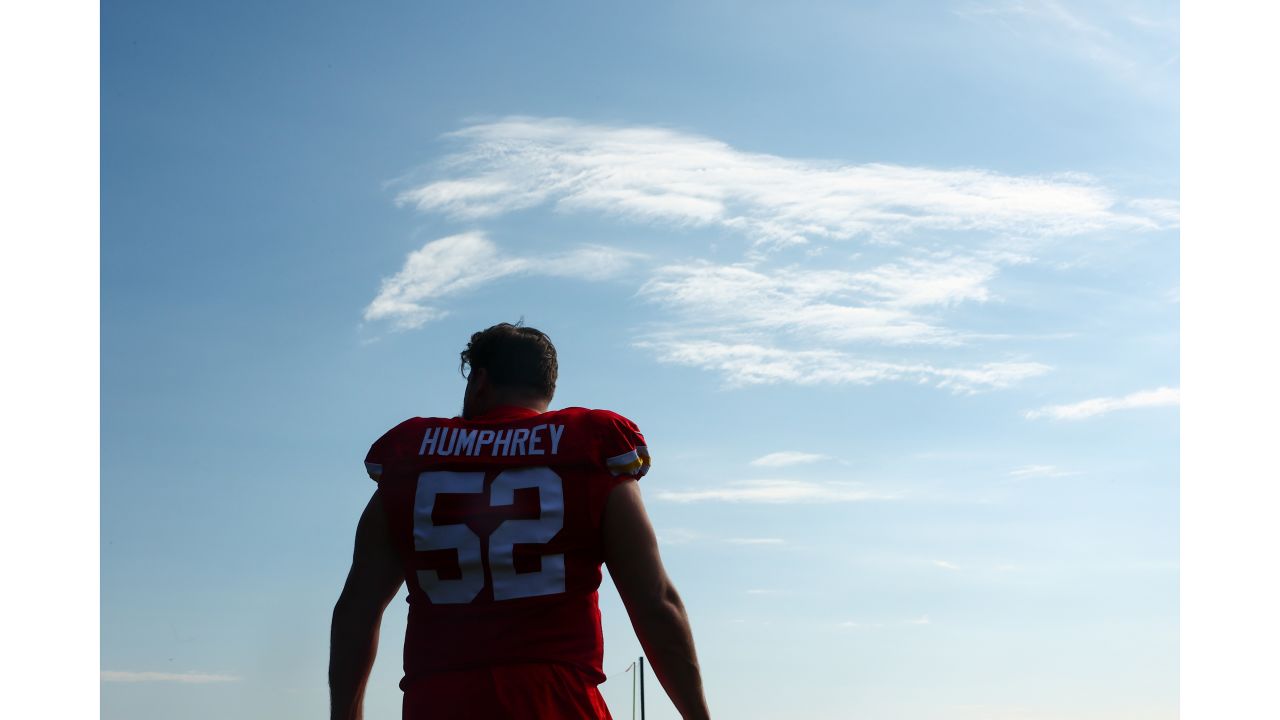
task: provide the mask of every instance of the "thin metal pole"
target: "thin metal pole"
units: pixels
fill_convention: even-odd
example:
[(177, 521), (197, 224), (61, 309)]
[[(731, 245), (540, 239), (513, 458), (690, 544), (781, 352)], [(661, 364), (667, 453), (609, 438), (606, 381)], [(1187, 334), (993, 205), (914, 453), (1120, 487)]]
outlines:
[(644, 682), (644, 658), (642, 655), (639, 659), (640, 706), (641, 712), (640, 716), (641, 720), (645, 720)]
[(636, 692), (637, 674), (635, 671), (636, 665), (633, 661), (631, 668), (633, 680), (632, 712), (632, 720), (635, 720), (636, 702)]

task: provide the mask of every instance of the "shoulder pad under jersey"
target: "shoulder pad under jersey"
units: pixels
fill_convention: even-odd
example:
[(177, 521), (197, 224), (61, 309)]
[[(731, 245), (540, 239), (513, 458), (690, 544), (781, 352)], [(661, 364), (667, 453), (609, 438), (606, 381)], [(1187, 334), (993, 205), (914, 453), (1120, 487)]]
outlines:
[(643, 477), (649, 469), (651, 462), (648, 448), (645, 439), (634, 422), (623, 416), (607, 410), (592, 410), (589, 414), (593, 429), (597, 437), (600, 459), (613, 476)]

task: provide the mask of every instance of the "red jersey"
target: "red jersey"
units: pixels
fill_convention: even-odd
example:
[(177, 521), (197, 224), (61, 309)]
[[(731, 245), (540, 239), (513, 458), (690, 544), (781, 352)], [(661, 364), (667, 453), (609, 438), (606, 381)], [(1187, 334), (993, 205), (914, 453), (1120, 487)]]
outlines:
[(603, 559), (601, 524), (606, 498), (615, 486), (644, 475), (650, 464), (645, 440), (633, 422), (610, 411), (569, 408), (543, 413), (523, 408), (502, 407), (476, 419), (411, 418), (376, 440), (365, 459), (369, 475), (378, 482), (393, 538), (403, 558), (410, 606), (404, 651), (404, 689), (424, 675), (443, 671), (517, 662), (559, 662), (580, 668), (598, 683), (606, 680), (601, 668), (603, 645), (597, 597)]

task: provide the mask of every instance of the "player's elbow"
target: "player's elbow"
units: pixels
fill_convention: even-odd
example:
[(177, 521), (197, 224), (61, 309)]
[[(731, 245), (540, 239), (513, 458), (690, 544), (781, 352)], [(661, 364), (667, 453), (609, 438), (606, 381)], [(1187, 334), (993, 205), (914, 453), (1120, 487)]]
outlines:
[(683, 617), (685, 613), (683, 603), (675, 587), (669, 582), (664, 582), (637, 592), (633, 592), (626, 602), (631, 615), (639, 619), (660, 621), (675, 617)]
[(376, 624), (380, 619), (384, 606), (372, 598), (353, 592), (347, 589), (339, 597), (334, 606), (333, 613), (333, 622), (335, 626), (357, 626), (369, 624)]

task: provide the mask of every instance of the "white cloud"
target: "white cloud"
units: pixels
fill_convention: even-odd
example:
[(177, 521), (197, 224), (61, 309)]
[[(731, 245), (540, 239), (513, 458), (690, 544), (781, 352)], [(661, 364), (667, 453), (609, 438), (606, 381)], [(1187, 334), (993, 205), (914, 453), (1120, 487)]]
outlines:
[(853, 273), (845, 285), (846, 291), (863, 290), (890, 307), (950, 306), (966, 301), (986, 302), (990, 296), (986, 285), (997, 274), (998, 261), (1015, 262), (1023, 259), (1017, 256), (990, 256), (986, 258), (942, 254), (927, 258), (904, 258), (898, 262), (881, 265), (868, 271)]
[[(921, 313), (928, 308), (936, 312), (964, 302), (987, 302), (992, 296), (987, 286), (1002, 265), (1024, 262), (1026, 258), (1008, 253), (988, 252), (980, 254), (929, 253), (906, 257), (861, 270), (816, 270), (793, 267), (769, 270), (745, 264), (719, 265), (704, 262), (658, 268), (640, 290), (638, 296), (677, 313), (675, 320), (636, 344), (656, 351), (661, 361), (716, 371), (732, 386), (783, 383), (808, 384), (867, 384), (892, 380), (930, 383), (959, 392), (1000, 389), (1050, 370), (1045, 364), (1019, 361), (990, 362), (968, 367), (946, 367), (928, 363), (873, 360), (841, 349), (844, 345), (870, 343), (881, 346), (957, 346), (969, 340), (966, 335), (943, 326), (936, 317)], [(818, 341), (824, 349), (791, 349)]]
[(1123, 4), (1097, 6), (1111, 15), (1097, 19), (1086, 17), (1077, 7), (1069, 8), (1054, 0), (1001, 0), (996, 2), (971, 2), (957, 10), (960, 15), (978, 19), (994, 20), (1014, 36), (1019, 37), (1038, 51), (1049, 50), (1078, 58), (1105, 73), (1107, 77), (1124, 81), (1141, 90), (1176, 87), (1176, 71), (1169, 66), (1169, 54), (1177, 55), (1178, 37), (1176, 5), (1172, 15), (1161, 18), (1148, 18), (1127, 11)]
[(656, 531), (657, 538), (660, 543), (669, 545), (684, 544), (701, 539), (703, 535), (697, 531), (681, 528), (668, 528)]
[(923, 625), (927, 625), (932, 624), (928, 615), (924, 615), (919, 618), (914, 620), (908, 620), (906, 624)]
[(715, 488), (688, 490), (660, 490), (656, 495), (659, 499), (683, 503), (706, 501), (737, 502), (773, 504), (845, 502), (896, 499), (897, 495), (869, 489), (855, 483), (839, 482), (817, 482), (783, 479), (743, 480)]
[(663, 544), (674, 545), (701, 541), (718, 542), (734, 545), (752, 546), (773, 545), (782, 545), (786, 543), (785, 539), (772, 537), (737, 537), (721, 538), (709, 537), (703, 533), (685, 528), (666, 528), (656, 530), (657, 539)]
[(681, 313), (694, 326), (780, 332), (838, 342), (873, 341), (892, 344), (958, 344), (958, 335), (920, 315), (917, 309), (929, 306), (947, 307), (966, 301), (984, 302), (990, 297), (986, 285), (996, 274), (998, 265), (993, 261), (961, 256), (945, 256), (932, 258), (907, 258), (861, 271), (808, 270), (791, 267), (766, 272), (743, 265), (691, 264), (659, 268), (640, 290), (641, 297)]
[(447, 315), (447, 311), (431, 303), (470, 291), (483, 285), (511, 275), (535, 275), (593, 280), (605, 280), (621, 275), (639, 254), (598, 246), (583, 246), (568, 252), (542, 257), (518, 257), (505, 255), (482, 232), (468, 232), (431, 241), (407, 256), (404, 266), (397, 274), (383, 280), (378, 294), (364, 311), (364, 321), (390, 321), (395, 329), (412, 329)]
[(729, 228), (765, 244), (803, 243), (813, 239), (885, 238), (920, 230), (968, 230), (1037, 235), (1066, 235), (1116, 228), (1155, 228), (1159, 223), (1150, 217), (1118, 210), (1116, 197), (1085, 175), (1016, 176), (975, 169), (936, 169), (875, 163), (846, 165), (741, 151), (715, 139), (664, 128), (595, 125), (562, 118), (513, 117), (472, 126), (448, 135), (464, 147), (437, 167), (442, 178), (401, 192), (398, 201), (424, 210), (472, 220), (548, 204), (562, 212), (592, 211), (639, 221)]
[(947, 570), (956, 571), (960, 569), (959, 566), (949, 562), (940, 560), (935, 560), (934, 563), (935, 566)]
[[(434, 165), (435, 180), (407, 187), (397, 202), (471, 222), (541, 206), (562, 213), (589, 212), (628, 221), (727, 230), (748, 240), (743, 257), (710, 262), (691, 249), (692, 260), (646, 268), (636, 297), (657, 309), (652, 325), (637, 332), (636, 346), (653, 350), (660, 361), (696, 367), (720, 375), (731, 388), (760, 384), (859, 385), (891, 381), (923, 383), (961, 393), (1003, 389), (1049, 371), (1049, 366), (1020, 357), (977, 358), (967, 363), (925, 352), (1011, 336), (969, 332), (950, 322), (959, 307), (1002, 302), (991, 286), (1009, 267), (1034, 261), (1025, 253), (1057, 238), (1092, 232), (1155, 229), (1176, 221), (1176, 200), (1122, 198), (1087, 175), (1017, 176), (979, 169), (945, 169), (788, 158), (739, 150), (719, 140), (666, 128), (598, 125), (560, 118), (513, 117), (469, 126), (449, 135), (459, 151)], [(415, 328), (448, 314), (442, 301), (511, 275), (556, 275), (588, 279), (621, 276), (639, 255), (608, 248), (580, 248), (545, 257), (518, 257), (504, 254), (476, 231), (437, 240), (414, 252), (365, 310), (365, 321), (386, 320), (396, 329)], [(827, 244), (852, 239), (877, 246), (836, 258)], [(811, 243), (807, 254), (785, 252), (785, 245)]]
[(787, 383), (806, 385), (825, 384), (853, 384), (862, 385), (892, 380), (928, 383), (962, 393), (1005, 388), (1025, 379), (1045, 374), (1052, 368), (1040, 363), (1016, 361), (990, 362), (967, 368), (941, 367), (927, 363), (905, 363), (871, 360), (836, 350), (795, 350), (749, 343), (727, 343), (710, 340), (673, 340), (669, 341), (641, 341), (638, 346), (654, 350), (659, 361), (719, 371), (730, 386)]
[(1025, 412), (1025, 418), (1036, 419), (1044, 417), (1061, 420), (1079, 420), (1106, 414), (1114, 411), (1138, 408), (1178, 406), (1180, 392), (1178, 388), (1161, 387), (1152, 390), (1140, 391), (1121, 397), (1105, 397), (1095, 398), (1072, 404), (1047, 406), (1039, 409)]
[(764, 467), (778, 467), (810, 463), (830, 459), (827, 455), (794, 451), (781, 451), (768, 454), (751, 461), (750, 465)]
[(234, 676), (194, 672), (178, 673), (122, 671), (101, 671), (101, 681), (106, 682), (139, 683), (144, 682), (171, 682), (187, 684), (200, 684), (238, 682), (241, 678)]
[(1180, 201), (1172, 199), (1152, 198), (1138, 198), (1127, 201), (1127, 205), (1142, 214), (1157, 220), (1170, 227), (1177, 226), (1180, 220)]
[(1043, 477), (1064, 477), (1078, 474), (1077, 472), (1067, 471), (1052, 465), (1027, 465), (1015, 469), (1009, 472), (1010, 476), (1018, 478)]

